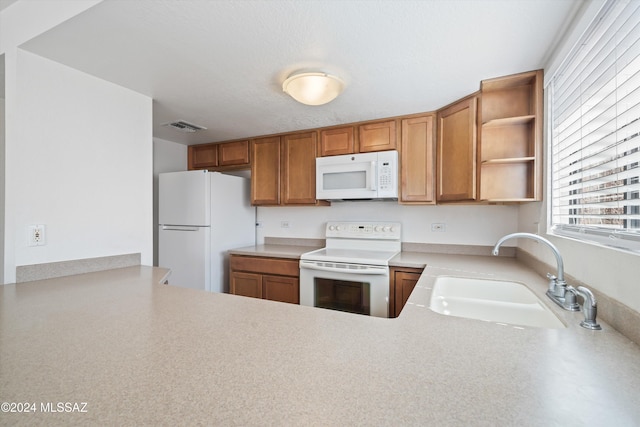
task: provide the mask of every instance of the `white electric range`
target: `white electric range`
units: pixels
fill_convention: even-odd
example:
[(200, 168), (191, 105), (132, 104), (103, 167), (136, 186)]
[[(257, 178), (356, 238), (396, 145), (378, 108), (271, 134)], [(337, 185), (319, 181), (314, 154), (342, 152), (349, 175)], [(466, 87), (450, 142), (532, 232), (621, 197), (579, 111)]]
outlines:
[(303, 254), (300, 261), (300, 304), (305, 305), (380, 317), (388, 317), (389, 285), (389, 261), (401, 251), (401, 224), (392, 222), (327, 222), (325, 230), (326, 247)]

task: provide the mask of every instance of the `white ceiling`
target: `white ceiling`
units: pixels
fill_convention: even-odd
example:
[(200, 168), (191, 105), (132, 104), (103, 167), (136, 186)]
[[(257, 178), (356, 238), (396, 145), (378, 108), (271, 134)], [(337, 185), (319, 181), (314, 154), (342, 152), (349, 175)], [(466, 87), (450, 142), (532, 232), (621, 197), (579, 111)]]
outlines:
[[(188, 144), (226, 140), (434, 110), (477, 90), (482, 79), (542, 68), (583, 1), (579, 0), (286, 0), (215, 0), (106, 0), (22, 46), (27, 50), (152, 97), (154, 101), (154, 137)], [(281, 91), (282, 81), (291, 73), (301, 69), (326, 71), (339, 76), (347, 82), (346, 92), (328, 105), (313, 107), (299, 104)], [(204, 126), (209, 130), (186, 135), (159, 125), (178, 118)]]

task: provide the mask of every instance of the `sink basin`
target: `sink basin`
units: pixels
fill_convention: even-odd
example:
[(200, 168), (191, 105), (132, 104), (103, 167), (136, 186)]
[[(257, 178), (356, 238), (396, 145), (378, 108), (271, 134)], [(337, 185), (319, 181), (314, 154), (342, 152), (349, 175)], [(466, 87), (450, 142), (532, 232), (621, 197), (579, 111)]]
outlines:
[(444, 315), (526, 326), (548, 328), (565, 328), (563, 324), (547, 306), (530, 290), (524, 285), (518, 282), (458, 277), (441, 276), (436, 279), (433, 289), (430, 304), (431, 310)]

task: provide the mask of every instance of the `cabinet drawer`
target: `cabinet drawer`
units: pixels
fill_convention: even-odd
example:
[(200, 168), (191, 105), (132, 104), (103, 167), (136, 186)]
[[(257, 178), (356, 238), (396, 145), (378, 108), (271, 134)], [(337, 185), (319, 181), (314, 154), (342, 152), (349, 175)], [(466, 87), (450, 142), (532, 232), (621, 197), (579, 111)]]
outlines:
[(281, 275), (299, 277), (299, 264), (298, 260), (292, 259), (273, 258), (261, 257), (252, 257), (235, 255), (230, 257), (230, 268), (234, 271), (242, 271), (266, 274)]

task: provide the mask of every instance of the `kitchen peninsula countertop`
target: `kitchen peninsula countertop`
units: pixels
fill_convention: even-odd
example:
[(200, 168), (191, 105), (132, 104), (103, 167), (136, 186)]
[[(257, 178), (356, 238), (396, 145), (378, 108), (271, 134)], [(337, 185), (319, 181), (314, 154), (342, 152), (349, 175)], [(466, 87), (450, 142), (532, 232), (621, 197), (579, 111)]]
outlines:
[[(561, 329), (522, 328), (440, 315), (428, 309), (432, 283), (439, 274), (516, 280), (527, 284), (540, 297), (546, 288), (546, 280), (511, 258), (426, 254), (406, 254), (404, 262), (428, 265), (398, 319), (385, 319), (263, 300), (160, 285), (167, 270), (149, 267), (135, 267), (6, 286), (0, 291), (0, 402), (35, 402), (36, 413), (0, 413), (0, 424), (201, 425), (394, 425), (528, 425), (601, 425), (630, 426), (640, 424), (640, 348), (604, 323), (602, 331), (590, 331), (577, 326), (583, 314), (565, 312), (545, 301), (568, 327)], [(45, 403), (86, 403), (85, 413), (41, 412)]]

